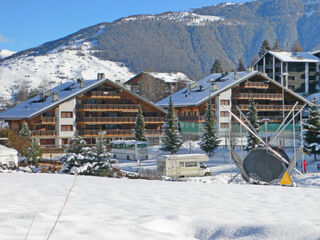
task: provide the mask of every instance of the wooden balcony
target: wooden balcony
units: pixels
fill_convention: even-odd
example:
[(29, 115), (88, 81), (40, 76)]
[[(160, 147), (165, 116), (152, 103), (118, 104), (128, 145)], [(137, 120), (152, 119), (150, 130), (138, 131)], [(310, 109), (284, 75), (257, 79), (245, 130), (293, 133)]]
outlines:
[[(259, 104), (255, 106), (258, 111), (281, 111), (283, 110), (283, 106), (281, 105), (265, 105)], [(240, 110), (244, 111), (248, 111), (249, 109), (249, 104), (240, 104), (239, 106)], [(284, 111), (290, 111), (292, 109), (293, 105), (284, 105)], [(295, 109), (295, 111), (296, 111), (300, 110), (303, 106), (301, 105), (297, 105)]]
[(136, 104), (80, 104), (82, 105), (77, 105), (77, 110), (80, 111), (101, 111), (106, 112), (104, 111), (129, 112), (137, 112), (138, 110), (138, 105)]
[(242, 86), (245, 88), (253, 88), (266, 89), (268, 88), (268, 84), (267, 84), (263, 82), (252, 82), (246, 81), (244, 85)]
[[(111, 129), (107, 130), (103, 130), (104, 131), (106, 131), (105, 137), (133, 137), (134, 133), (134, 129)], [(85, 137), (95, 137), (99, 136), (99, 132), (102, 130), (84, 130), (80, 131), (79, 130), (79, 135)], [(163, 134), (163, 130), (153, 129), (146, 129), (146, 135), (149, 136), (160, 136)]]
[(194, 122), (204, 122), (205, 120), (204, 116), (178, 116), (179, 121)]
[(41, 117), (41, 121), (40, 124), (55, 124), (56, 122), (56, 118), (54, 117)]
[(250, 99), (267, 100), (282, 100), (282, 94), (264, 93), (240, 93), (232, 96), (235, 99)]
[(119, 99), (121, 94), (117, 92), (113, 91), (92, 91), (87, 93), (89, 94), (88, 95), (84, 97), (90, 98), (101, 99)]
[[(85, 118), (81, 118), (76, 122), (80, 123), (89, 124), (135, 124), (136, 120), (136, 118), (134, 117), (83, 117)], [(161, 124), (165, 122), (165, 118), (163, 117), (145, 117), (144, 119), (146, 124), (151, 123), (155, 124), (157, 123)]]
[(56, 131), (54, 130), (33, 130), (32, 132), (32, 136), (37, 137), (45, 137), (56, 136)]

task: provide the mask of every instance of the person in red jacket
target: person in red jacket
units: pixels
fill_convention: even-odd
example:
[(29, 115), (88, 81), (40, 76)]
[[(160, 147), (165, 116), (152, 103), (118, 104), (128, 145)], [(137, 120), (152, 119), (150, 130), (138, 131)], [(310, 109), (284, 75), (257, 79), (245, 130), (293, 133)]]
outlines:
[(308, 172), (306, 170), (306, 168), (308, 164), (305, 159), (303, 162), (303, 173), (304, 173)]

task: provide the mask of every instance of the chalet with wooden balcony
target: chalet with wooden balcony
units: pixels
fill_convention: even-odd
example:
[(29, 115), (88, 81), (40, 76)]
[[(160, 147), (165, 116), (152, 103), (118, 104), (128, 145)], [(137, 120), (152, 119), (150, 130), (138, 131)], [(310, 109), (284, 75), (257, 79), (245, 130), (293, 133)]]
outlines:
[(139, 95), (147, 99), (152, 102), (157, 102), (162, 99), (172, 94), (185, 87), (188, 83), (192, 82), (185, 74), (181, 73), (169, 73), (147, 72), (142, 72), (125, 82), (124, 83), (130, 90)]
[[(239, 116), (239, 111), (237, 107), (245, 114), (249, 111), (249, 100), (253, 99), (256, 105), (258, 112), (258, 116), (260, 120), (266, 118), (270, 119), (270, 123), (280, 124), (286, 115), (293, 107), (297, 103), (294, 111), (300, 110), (305, 104), (312, 105), (312, 103), (289, 89), (263, 74), (257, 71), (250, 71), (248, 72), (238, 72), (226, 74), (212, 74), (192, 84), (172, 95), (172, 99), (176, 114), (182, 123), (203, 123), (205, 120), (204, 115), (206, 110), (206, 106), (209, 100), (211, 101), (213, 110), (215, 111), (217, 126), (219, 133), (228, 132), (231, 122), (231, 115), (228, 110), (230, 110)], [(157, 105), (167, 109), (169, 101), (169, 97), (157, 102)], [(197, 128), (198, 124), (188, 125), (192, 128)], [(199, 130), (189, 129), (190, 132), (200, 132)]]
[(15, 129), (19, 131), (24, 121), (28, 123), (29, 127), (32, 132), (32, 137), (38, 141), (43, 148), (56, 148), (68, 144), (69, 140), (74, 136), (76, 131), (85, 139), (88, 144), (95, 144), (95, 138), (99, 136), (100, 131), (105, 132), (105, 138), (109, 140), (120, 139), (133, 139), (135, 120), (139, 105), (141, 106), (145, 117), (146, 133), (149, 142), (157, 144), (162, 136), (162, 126), (165, 120), (165, 110), (132, 92), (121, 85), (104, 78), (103, 74), (98, 74), (98, 80), (84, 80), (80, 79), (76, 82), (66, 82), (0, 114), (0, 119), (9, 123), (10, 128)]
[(320, 67), (320, 59), (318, 54), (316, 51), (314, 54), (307, 52), (280, 52), (268, 51), (259, 59), (257, 61), (254, 65), (255, 70), (257, 70), (265, 74), (270, 78), (282, 84), (288, 88), (296, 92), (312, 93), (316, 91), (316, 86), (319, 80)]

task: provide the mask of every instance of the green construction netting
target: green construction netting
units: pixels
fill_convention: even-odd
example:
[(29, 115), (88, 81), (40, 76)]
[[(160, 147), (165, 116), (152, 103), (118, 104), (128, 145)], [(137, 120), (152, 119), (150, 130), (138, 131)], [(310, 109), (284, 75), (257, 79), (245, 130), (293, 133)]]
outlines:
[[(193, 133), (193, 134), (201, 132), (203, 127), (203, 123), (191, 122), (180, 122), (180, 125), (182, 133)], [(268, 132), (276, 132), (276, 131), (280, 125), (281, 124), (277, 124), (269, 123), (267, 129)], [(233, 131), (240, 133), (240, 124), (233, 124), (232, 129), (233, 127)], [(293, 130), (293, 124), (289, 124), (285, 129), (285, 131), (292, 132)], [(265, 124), (262, 124), (260, 127), (260, 132), (265, 132)], [(300, 126), (299, 124), (295, 124), (295, 128), (296, 132), (299, 132), (300, 130)], [(246, 130), (243, 126), (242, 128), (242, 132), (245, 132)], [(228, 130), (227, 128), (226, 131)]]

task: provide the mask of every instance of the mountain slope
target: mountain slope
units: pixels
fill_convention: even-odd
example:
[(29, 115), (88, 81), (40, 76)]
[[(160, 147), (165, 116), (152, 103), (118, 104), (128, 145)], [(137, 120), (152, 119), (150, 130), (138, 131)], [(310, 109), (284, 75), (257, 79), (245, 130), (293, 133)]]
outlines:
[[(320, 48), (320, 0), (259, 0), (240, 4), (219, 4), (192, 10), (188, 12), (169, 12), (157, 15), (138, 15), (120, 19), (111, 23), (103, 23), (83, 29), (75, 33), (55, 41), (49, 42), (37, 47), (20, 52), (0, 61), (0, 81), (10, 81), (14, 78), (24, 78), (23, 74), (29, 75), (28, 71), (33, 72), (33, 64), (25, 65), (25, 71), (19, 71), (22, 67), (18, 59), (25, 58), (31, 58), (61, 53), (63, 51), (72, 52), (74, 61), (78, 61), (75, 56), (82, 55), (80, 62), (85, 68), (95, 70), (99, 69), (107, 74), (108, 69), (92, 67), (96, 65), (95, 60), (102, 63), (107, 60), (106, 65), (111, 64), (110, 61), (122, 63), (133, 72), (147, 71), (160, 72), (183, 72), (193, 79), (198, 79), (208, 74), (215, 59), (219, 59), (228, 70), (235, 68), (239, 58), (243, 58), (248, 65), (251, 59), (258, 51), (262, 41), (266, 38), (272, 45), (277, 37), (283, 50), (290, 50), (295, 40), (299, 40), (304, 50), (310, 50)], [(82, 71), (79, 65), (71, 70), (67, 65), (63, 71), (66, 78)], [(19, 70), (10, 78), (2, 74), (4, 66)], [(66, 58), (65, 62), (69, 62), (68, 55), (63, 55), (58, 58)], [(124, 67), (124, 79), (129, 70)], [(39, 68), (44, 68), (48, 63), (43, 62)], [(57, 73), (55, 81), (60, 81)], [(48, 73), (45, 77), (42, 73), (41, 78), (46, 78)]]

